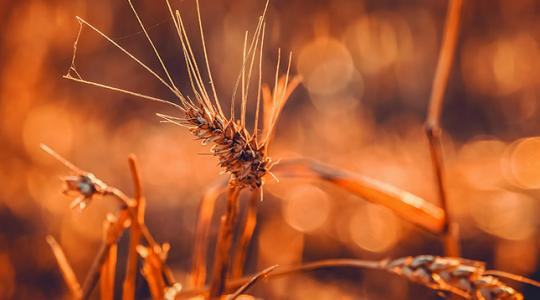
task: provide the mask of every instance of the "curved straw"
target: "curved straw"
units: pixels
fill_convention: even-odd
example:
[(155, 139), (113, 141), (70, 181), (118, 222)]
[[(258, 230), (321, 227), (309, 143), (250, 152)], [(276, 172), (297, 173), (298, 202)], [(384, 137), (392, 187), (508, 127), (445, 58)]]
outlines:
[(445, 214), (442, 209), (423, 199), (417, 196), (388, 184), (351, 172), (342, 170), (310, 159), (291, 159), (282, 161), (272, 168), (272, 172), (277, 176), (284, 178), (290, 178), (313, 179), (328, 182), (338, 186), (368, 201), (385, 206), (404, 219), (432, 233), (439, 234), (443, 232), (445, 218)]
[(261, 279), (265, 278), (267, 275), (278, 267), (278, 265), (274, 265), (261, 271), (253, 276), (252, 278), (234, 292), (231, 296), (227, 297), (227, 300), (233, 300), (240, 296), (240, 295), (244, 293), (253, 285), (258, 281)]

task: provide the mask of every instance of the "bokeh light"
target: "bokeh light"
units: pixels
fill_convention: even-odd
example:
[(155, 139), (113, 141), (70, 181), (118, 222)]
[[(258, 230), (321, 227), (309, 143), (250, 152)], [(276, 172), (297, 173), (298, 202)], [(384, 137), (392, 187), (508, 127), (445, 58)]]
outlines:
[(501, 190), (497, 190), (486, 193), (481, 199), (475, 199), (474, 203), (470, 208), (470, 212), (477, 224), (479, 228), (491, 234), (504, 239), (513, 240), (524, 240), (536, 234), (538, 223), (538, 206), (535, 200), (522, 194)]
[(290, 226), (302, 232), (308, 232), (313, 231), (325, 224), (331, 209), (330, 200), (326, 193), (317, 187), (310, 185), (302, 185), (295, 187), (289, 192), (288, 197), (284, 198), (283, 217)]
[(342, 43), (335, 39), (324, 37), (320, 37), (304, 46), (300, 52), (298, 59), (298, 73), (304, 77), (304, 84), (308, 91), (316, 95), (326, 95), (335, 93), (346, 87), (349, 83), (353, 75), (353, 68), (352, 59), (348, 50)]
[(506, 144), (501, 141), (493, 139), (480, 139), (482, 140), (473, 141), (466, 144), (459, 150), (458, 155), (459, 164), (458, 165), (460, 175), (464, 177), (468, 184), (479, 189), (492, 189), (500, 185), (503, 180), (501, 161), (505, 150), (506, 150)]
[(389, 249), (391, 247), (398, 241), (400, 230), (400, 226), (399, 221), (395, 215), (389, 210), (380, 206), (372, 204), (367, 204), (357, 208), (355, 213), (351, 216), (349, 227), (351, 238), (360, 248), (373, 252), (382, 252)]
[(532, 137), (519, 140), (515, 142), (511, 146), (506, 154), (506, 158), (505, 162), (507, 171), (508, 171), (507, 176), (509, 177), (510, 181), (526, 189), (531, 189), (540, 188), (540, 137)]

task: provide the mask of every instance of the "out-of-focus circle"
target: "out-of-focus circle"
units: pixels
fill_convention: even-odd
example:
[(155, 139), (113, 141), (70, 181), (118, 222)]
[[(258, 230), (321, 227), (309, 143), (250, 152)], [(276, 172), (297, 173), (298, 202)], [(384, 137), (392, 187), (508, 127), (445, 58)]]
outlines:
[(348, 38), (355, 41), (355, 53), (360, 58), (362, 72), (375, 73), (395, 62), (399, 54), (398, 49), (397, 35), (392, 23), (385, 19), (378, 16), (366, 16), (359, 19), (356, 23), (349, 27), (347, 34)]
[(502, 141), (490, 139), (492, 140), (479, 140), (470, 142), (466, 144), (459, 150), (458, 157), (458, 166), (460, 173), (467, 182), (472, 186), (479, 189), (492, 189), (502, 182), (503, 178), (501, 167), (501, 159), (507, 146)]
[(538, 208), (533, 199), (525, 195), (504, 190), (496, 190), (488, 193), (484, 193), (480, 199), (474, 199), (470, 208), (470, 213), (479, 228), (488, 233), (509, 240), (523, 240), (529, 238), (535, 233), (538, 222), (537, 214)]
[(504, 164), (508, 164), (505, 169), (510, 173), (505, 174), (510, 177), (510, 181), (522, 188), (533, 189), (540, 188), (540, 137), (532, 137), (519, 140), (512, 144), (507, 154), (507, 159)]
[(347, 48), (338, 40), (326, 37), (320, 37), (304, 46), (301, 51), (298, 60), (297, 66), (299, 74), (303, 76), (304, 80), (304, 84), (310, 93), (318, 95), (335, 93), (344, 88), (348, 85), (352, 77), (354, 69), (351, 56)]
[(534, 38), (528, 32), (522, 32), (512, 36), (502, 36), (494, 40), (490, 40), (471, 38), (465, 42), (461, 64), (464, 81), (468, 88), (475, 91), (490, 95), (508, 95), (516, 92), (524, 88), (531, 87), (537, 84), (538, 80), (535, 71), (540, 63), (540, 49)]
[(315, 186), (307, 184), (295, 187), (284, 201), (282, 214), (287, 223), (293, 228), (302, 232), (310, 232), (316, 230), (324, 224), (328, 218), (330, 207), (330, 200), (327, 193)]
[(393, 212), (386, 208), (378, 205), (368, 203), (358, 208), (351, 218), (349, 225), (349, 230), (352, 240), (361, 248), (373, 252), (382, 252), (390, 248), (398, 241), (400, 232), (400, 226), (399, 221)]
[(529, 33), (523, 33), (515, 37), (499, 41), (496, 45), (493, 56), (492, 66), (494, 78), (501, 92), (507, 94), (515, 91), (534, 82), (534, 73), (535, 65), (539, 65), (540, 55), (536, 41)]

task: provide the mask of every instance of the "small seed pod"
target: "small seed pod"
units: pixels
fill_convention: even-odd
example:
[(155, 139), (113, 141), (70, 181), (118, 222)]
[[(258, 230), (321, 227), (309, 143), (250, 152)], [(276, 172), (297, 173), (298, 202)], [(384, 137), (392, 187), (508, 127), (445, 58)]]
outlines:
[(77, 197), (70, 204), (71, 209), (76, 208), (83, 210), (94, 197), (96, 195), (103, 195), (107, 190), (107, 185), (90, 173), (86, 174), (83, 174), (71, 176), (68, 176), (61, 178), (64, 182), (64, 188), (63, 193), (67, 195), (74, 195)]

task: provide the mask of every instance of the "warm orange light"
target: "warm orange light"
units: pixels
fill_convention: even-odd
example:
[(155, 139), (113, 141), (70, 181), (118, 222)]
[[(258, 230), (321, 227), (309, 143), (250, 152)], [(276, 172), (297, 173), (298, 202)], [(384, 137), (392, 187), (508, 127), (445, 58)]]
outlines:
[(458, 157), (458, 168), (461, 175), (467, 182), (470, 186), (480, 189), (491, 189), (498, 186), (502, 183), (503, 179), (501, 168), (501, 159), (506, 148), (505, 143), (494, 139), (487, 139), (485, 140), (479, 140), (468, 143), (459, 150)]
[(353, 65), (351, 56), (347, 48), (339, 41), (331, 38), (321, 37), (304, 46), (300, 53), (297, 66), (299, 74), (303, 76), (304, 80), (304, 84), (310, 93), (321, 95), (326, 95), (335, 93), (346, 87), (353, 75)]
[(25, 148), (32, 157), (39, 161), (51, 162), (51, 160), (43, 154), (39, 147), (40, 143), (45, 143), (56, 149), (59, 153), (69, 153), (76, 130), (68, 111), (57, 106), (49, 105), (38, 106), (29, 111), (24, 124), (22, 135)]
[(380, 206), (372, 204), (367, 204), (358, 208), (350, 220), (349, 227), (351, 238), (360, 248), (373, 252), (382, 252), (393, 246), (399, 239), (400, 224), (396, 216), (389, 210)]
[(508, 164), (509, 174), (508, 174), (513, 182), (521, 187), (531, 189), (540, 188), (540, 137), (533, 137), (516, 141), (509, 150), (507, 164)]
[(470, 208), (470, 212), (478, 227), (487, 232), (498, 237), (510, 240), (524, 240), (534, 235), (536, 231), (536, 227), (538, 223), (537, 212), (536, 214), (537, 206), (535, 200), (525, 195), (504, 190), (496, 190), (486, 194), (482, 199), (475, 200), (474, 204)]
[(316, 230), (324, 224), (328, 218), (330, 207), (330, 200), (325, 192), (318, 188), (312, 185), (301, 185), (294, 188), (284, 200), (283, 207), (283, 215), (286, 222), (292, 227), (302, 232), (308, 232)]
[(260, 233), (258, 244), (258, 249), (260, 257), (260, 263), (265, 265), (274, 264), (289, 264), (301, 261), (302, 254), (304, 243), (304, 238), (303, 234), (295, 230), (279, 219), (273, 219), (263, 224)]

